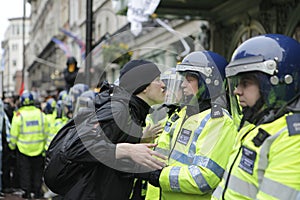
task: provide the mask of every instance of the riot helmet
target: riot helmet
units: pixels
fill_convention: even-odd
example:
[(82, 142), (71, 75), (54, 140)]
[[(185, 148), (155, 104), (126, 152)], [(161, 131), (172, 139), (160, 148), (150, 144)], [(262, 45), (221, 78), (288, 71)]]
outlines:
[(67, 95), (67, 91), (65, 90), (61, 90), (63, 91), (60, 91), (58, 96), (58, 100), (63, 100)]
[(46, 104), (44, 108), (44, 113), (47, 114), (52, 114), (54, 111), (56, 107), (56, 102), (54, 98), (49, 98), (46, 102)]
[(56, 108), (55, 106), (56, 112), (56, 118), (62, 118), (64, 114), (63, 101), (62, 100), (58, 100), (56, 104)]
[[(202, 103), (206, 103), (209, 107), (212, 102), (216, 102), (222, 97), (222, 106), (226, 107), (225, 97), (223, 97), (225, 94), (225, 84), (224, 80), (225, 74), (225, 68), (228, 63), (225, 58), (218, 54), (211, 51), (197, 51), (189, 54), (183, 59), (181, 63), (177, 64), (176, 69), (177, 72), (184, 76), (183, 82), (182, 84), (185, 101), (186, 104), (190, 104), (192, 102), (196, 102), (200, 105)], [(187, 85), (192, 85), (190, 80), (194, 80), (198, 81), (194, 84), (198, 85), (192, 94), (187, 92)]]
[[(300, 59), (299, 55), (300, 51), (300, 44), (295, 40), (286, 36), (278, 34), (265, 34), (248, 39), (235, 50), (232, 56), (231, 61), (226, 68), (226, 76), (228, 80), (229, 86), (232, 112), (236, 120), (240, 120), (243, 115), (243, 121), (248, 121), (255, 124), (269, 122), (281, 116), (287, 111), (287, 107), (291, 105), (299, 96), (300, 86)], [(251, 78), (257, 82), (258, 84), (260, 96), (254, 105), (250, 107), (248, 106), (241, 107), (238, 96), (234, 95), (234, 91), (244, 78)], [(296, 109), (291, 107), (290, 109)]]
[(96, 93), (90, 90), (83, 92), (78, 98), (76, 104), (74, 114), (78, 113), (80, 109), (87, 108), (95, 108), (94, 104), (94, 100), (96, 95)]
[(71, 118), (73, 117), (73, 110), (72, 99), (70, 95), (68, 95), (62, 100), (58, 100), (61, 101), (62, 101), (62, 116), (64, 113), (66, 117)]
[(21, 106), (25, 106), (34, 105), (34, 98), (31, 92), (27, 91), (24, 91), (21, 96), (20, 98), (20, 102)]
[(69, 97), (71, 98), (72, 108), (73, 113), (75, 108), (75, 107), (77, 103), (78, 97), (84, 92), (89, 90), (89, 89), (88, 85), (81, 83), (77, 83), (79, 84), (76, 84), (71, 88), (69, 92)]

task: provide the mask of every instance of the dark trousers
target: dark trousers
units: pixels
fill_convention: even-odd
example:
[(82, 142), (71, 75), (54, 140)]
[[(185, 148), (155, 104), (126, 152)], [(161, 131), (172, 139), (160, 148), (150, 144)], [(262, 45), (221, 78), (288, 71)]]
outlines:
[(18, 152), (17, 163), (18, 161), (18, 168), (20, 180), (20, 185), (21, 189), (25, 191), (27, 193), (31, 193), (31, 192), (35, 194), (35, 196), (41, 196), (42, 194), (41, 190), (42, 184), (42, 179), (44, 162), (44, 158), (42, 155), (31, 157)]
[(6, 147), (3, 146), (2, 159), (2, 189), (6, 189), (19, 188), (19, 179), (17, 171), (16, 157), (15, 152), (9, 149), (8, 146)]
[(5, 192), (14, 192), (10, 189), (15, 188), (19, 188), (19, 179), (17, 171), (16, 152), (17, 151), (13, 151), (9, 148), (6, 136), (7, 135), (6, 130), (6, 122), (4, 118), (3, 117), (2, 137), (2, 191)]

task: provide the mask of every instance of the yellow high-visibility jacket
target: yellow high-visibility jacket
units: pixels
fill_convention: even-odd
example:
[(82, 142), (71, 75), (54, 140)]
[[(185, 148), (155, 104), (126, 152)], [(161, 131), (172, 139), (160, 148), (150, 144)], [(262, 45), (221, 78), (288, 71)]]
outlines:
[(300, 123), (300, 114), (290, 114), (281, 117), (271, 123), (267, 123), (256, 126), (251, 124), (241, 129), (239, 133), (239, 137), (232, 153), (222, 181), (216, 190), (213, 194), (213, 199), (239, 199), (292, 200), (300, 199)]
[(53, 139), (60, 129), (68, 122), (69, 118), (65, 117), (61, 117), (63, 118), (56, 118), (52, 123), (54, 124), (49, 126), (50, 128), (48, 133), (46, 142), (45, 146), (45, 150), (48, 150), (50, 144)]
[(42, 155), (45, 149), (44, 148), (49, 128), (45, 115), (42, 111), (34, 106), (23, 106), (15, 113), (12, 120), (11, 129), (11, 137), (9, 146), (13, 151), (17, 147), (20, 152), (25, 155), (30, 156), (35, 156)]
[(237, 133), (236, 128), (231, 117), (227, 111), (222, 109), (218, 117), (212, 115), (212, 110), (209, 109), (189, 117), (186, 116), (186, 109), (185, 107), (178, 112), (172, 115), (167, 122), (163, 132), (158, 141), (158, 145), (155, 150), (169, 157), (167, 166), (162, 170), (159, 181), (161, 191), (148, 184), (146, 199), (152, 200), (157, 199), (161, 196), (161, 199), (165, 200), (170, 199), (174, 200), (205, 199), (210, 199), (212, 191), (216, 188), (222, 177), (235, 141)]

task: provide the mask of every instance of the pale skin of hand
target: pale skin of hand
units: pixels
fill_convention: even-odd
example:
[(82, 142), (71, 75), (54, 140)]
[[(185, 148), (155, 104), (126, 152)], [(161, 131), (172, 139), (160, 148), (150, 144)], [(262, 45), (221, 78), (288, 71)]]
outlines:
[(149, 143), (154, 141), (154, 139), (155, 139), (162, 133), (163, 129), (162, 125), (159, 122), (158, 124), (152, 125), (151, 124), (146, 127), (143, 131), (143, 135), (141, 139), (141, 143)]
[(140, 144), (120, 143), (121, 144), (117, 144), (116, 153), (116, 157), (117, 159), (124, 158), (130, 158), (136, 163), (144, 166), (154, 170), (163, 169), (161, 168), (165, 167), (165, 163), (153, 157), (154, 156), (155, 156), (163, 160), (164, 160), (168, 159), (164, 156), (150, 149), (154, 147), (158, 144), (152, 144), (146, 143)]

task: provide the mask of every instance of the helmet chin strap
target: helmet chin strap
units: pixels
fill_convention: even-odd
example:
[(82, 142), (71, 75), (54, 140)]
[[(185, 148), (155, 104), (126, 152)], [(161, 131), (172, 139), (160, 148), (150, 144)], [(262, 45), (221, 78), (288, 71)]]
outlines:
[(292, 100), (288, 102), (286, 107), (288, 111), (296, 112), (300, 112), (300, 91)]
[(259, 124), (273, 121), (273, 120), (277, 119), (285, 114), (289, 112), (299, 112), (300, 110), (298, 106), (297, 108), (297, 104), (299, 107), (300, 103), (300, 93), (298, 93), (298, 94), (284, 105), (279, 109), (275, 109), (269, 110), (270, 111), (266, 114), (264, 114), (264, 117), (259, 122)]
[(249, 106), (243, 108), (242, 112), (243, 114), (243, 116), (240, 123), (239, 129), (241, 129), (246, 121), (247, 121), (253, 124), (256, 124), (262, 112), (261, 109), (263, 107), (264, 101), (262, 97), (260, 97), (257, 101), (253, 107), (249, 107)]
[(264, 123), (270, 122), (282, 116), (288, 112), (292, 111), (293, 112), (300, 112), (300, 93), (299, 93), (279, 109), (272, 109), (272, 108), (261, 110), (261, 107), (262, 109), (264, 103), (263, 98), (260, 98), (253, 107), (245, 107), (243, 110), (243, 117), (240, 124), (239, 129), (241, 129), (245, 122), (246, 121), (247, 121), (256, 125), (258, 125)]

